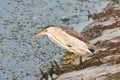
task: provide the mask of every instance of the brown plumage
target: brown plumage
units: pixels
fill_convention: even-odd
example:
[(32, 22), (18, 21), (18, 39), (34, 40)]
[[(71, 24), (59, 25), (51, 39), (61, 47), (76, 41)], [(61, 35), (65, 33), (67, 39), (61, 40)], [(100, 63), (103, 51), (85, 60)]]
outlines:
[(70, 35), (77, 38), (78, 39), (86, 43), (88, 47), (91, 52), (94, 52), (94, 46), (86, 39), (81, 35), (78, 33), (66, 27), (61, 27), (62, 31), (63, 30)]

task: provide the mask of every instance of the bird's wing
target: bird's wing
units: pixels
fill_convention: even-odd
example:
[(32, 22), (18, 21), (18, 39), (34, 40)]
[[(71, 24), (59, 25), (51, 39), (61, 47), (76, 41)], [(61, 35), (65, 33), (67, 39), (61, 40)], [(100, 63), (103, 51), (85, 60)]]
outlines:
[(61, 27), (62, 31), (63, 30), (68, 34), (82, 41), (86, 43), (89, 43), (83, 36), (78, 33), (73, 31), (73, 30), (70, 29), (65, 27)]
[(63, 30), (68, 34), (84, 42), (87, 44), (88, 48), (93, 49), (95, 47), (91, 44), (90, 43), (90, 42), (83, 37), (83, 36), (76, 32), (70, 29), (65, 27), (61, 27), (62, 31)]

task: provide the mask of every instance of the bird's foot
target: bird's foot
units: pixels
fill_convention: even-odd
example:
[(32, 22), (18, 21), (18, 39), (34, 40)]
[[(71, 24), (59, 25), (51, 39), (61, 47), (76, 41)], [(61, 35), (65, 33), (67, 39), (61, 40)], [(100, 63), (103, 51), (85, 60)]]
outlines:
[(65, 65), (69, 64), (74, 60), (71, 59), (69, 60), (61, 62)]
[(71, 56), (73, 55), (66, 55), (62, 57), (62, 60), (66, 60), (71, 59)]
[(66, 60), (62, 63), (65, 64), (70, 64), (73, 60), (74, 62), (74, 60), (78, 55), (79, 54), (75, 53), (71, 55), (67, 55), (62, 58), (62, 60)]

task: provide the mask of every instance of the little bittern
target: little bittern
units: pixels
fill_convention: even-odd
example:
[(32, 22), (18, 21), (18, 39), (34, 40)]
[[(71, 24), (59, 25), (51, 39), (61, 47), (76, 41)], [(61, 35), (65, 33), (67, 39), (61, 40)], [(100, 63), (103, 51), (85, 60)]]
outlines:
[(41, 35), (46, 34), (49, 38), (51, 41), (60, 46), (63, 48), (64, 48), (68, 51), (73, 53), (72, 55), (63, 57), (64, 60), (69, 60), (63, 63), (65, 64), (68, 64), (72, 62), (73, 60), (79, 56), (84, 55), (87, 53), (92, 53), (94, 50), (94, 46), (87, 40), (81, 35), (78, 33), (77, 33), (74, 31), (68, 28), (64, 27), (50, 26), (45, 27), (42, 31), (41, 31), (34, 35), (33, 38)]

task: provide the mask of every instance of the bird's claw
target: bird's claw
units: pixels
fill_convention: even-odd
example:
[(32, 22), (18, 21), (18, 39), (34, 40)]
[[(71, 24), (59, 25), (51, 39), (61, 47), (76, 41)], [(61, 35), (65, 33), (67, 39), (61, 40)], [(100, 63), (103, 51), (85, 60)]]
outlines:
[(74, 60), (71, 59), (69, 60), (61, 62), (65, 65), (69, 64)]
[(67, 60), (72, 58), (72, 55), (65, 55), (67, 56), (63, 56), (62, 59), (63, 60)]
[(63, 60), (67, 60), (71, 59), (76, 58), (78, 54), (77, 54), (73, 53), (75, 54), (63, 56), (62, 59)]
[(78, 56), (77, 52), (76, 54), (68, 55), (65, 56), (61, 59), (65, 61), (62, 63), (66, 65), (67, 64), (70, 64), (73, 60), (74, 62), (74, 59)]

